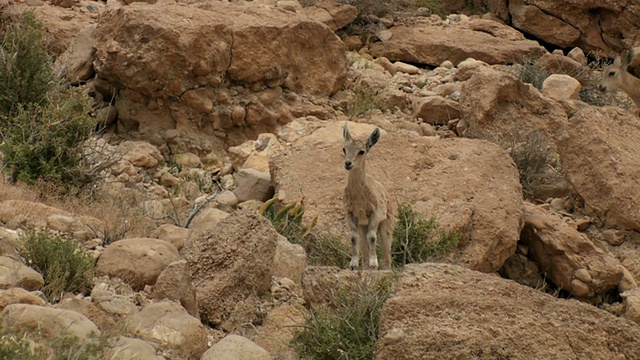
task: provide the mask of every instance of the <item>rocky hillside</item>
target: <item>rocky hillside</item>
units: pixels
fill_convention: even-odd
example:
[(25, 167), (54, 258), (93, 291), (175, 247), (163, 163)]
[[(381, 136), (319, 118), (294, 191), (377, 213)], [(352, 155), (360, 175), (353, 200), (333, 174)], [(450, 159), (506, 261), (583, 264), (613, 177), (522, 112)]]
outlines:
[[(39, 22), (54, 74), (91, 99), (91, 113), (100, 129), (82, 144), (82, 158), (92, 170), (83, 187), (70, 195), (49, 182), (24, 183), (10, 179), (11, 165), (0, 183), (0, 358), (173, 359), (526, 359), (640, 359), (640, 144), (640, 124), (631, 98), (622, 91), (601, 92), (602, 66), (624, 49), (640, 47), (640, 5), (631, 2), (477, 1), (262, 0), (256, 1), (0, 0), (3, 26), (31, 12)], [(383, 184), (396, 206), (406, 205), (423, 220), (433, 219), (436, 233), (455, 236), (455, 245), (416, 263), (388, 271), (346, 270), (350, 251), (342, 196), (348, 180), (342, 157), (342, 128), (347, 120), (353, 137), (364, 140), (376, 127), (381, 129), (380, 141), (367, 153), (367, 172)], [(347, 335), (325, 336), (333, 352), (322, 355), (305, 342), (306, 329), (320, 329), (320, 316), (344, 317), (360, 308), (340, 305), (348, 293), (373, 301), (368, 349), (356, 356)], [(628, 70), (640, 63), (638, 50)], [(435, 236), (416, 239), (433, 245)], [(6, 163), (8, 139), (2, 145)], [(51, 266), (65, 261), (71, 268)], [(351, 325), (350, 335), (363, 330)]]

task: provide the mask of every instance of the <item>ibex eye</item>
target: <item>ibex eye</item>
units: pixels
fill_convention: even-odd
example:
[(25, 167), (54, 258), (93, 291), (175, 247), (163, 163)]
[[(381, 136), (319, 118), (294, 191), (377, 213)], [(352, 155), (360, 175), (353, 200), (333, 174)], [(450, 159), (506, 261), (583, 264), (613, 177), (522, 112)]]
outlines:
[(346, 149), (344, 148), (342, 149), (344, 154), (346, 154)]
[(615, 71), (609, 71), (608, 76), (613, 76), (617, 73)]
[(363, 150), (361, 150), (357, 153), (360, 155), (364, 155), (365, 153), (365, 151)]

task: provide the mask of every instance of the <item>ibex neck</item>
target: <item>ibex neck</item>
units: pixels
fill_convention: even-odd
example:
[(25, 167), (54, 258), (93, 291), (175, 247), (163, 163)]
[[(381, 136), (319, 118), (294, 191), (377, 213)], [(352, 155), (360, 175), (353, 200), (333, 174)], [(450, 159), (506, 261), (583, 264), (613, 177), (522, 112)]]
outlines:
[(351, 185), (358, 185), (365, 184), (366, 182), (366, 175), (364, 162), (361, 167), (355, 168), (349, 171), (348, 176), (348, 184)]

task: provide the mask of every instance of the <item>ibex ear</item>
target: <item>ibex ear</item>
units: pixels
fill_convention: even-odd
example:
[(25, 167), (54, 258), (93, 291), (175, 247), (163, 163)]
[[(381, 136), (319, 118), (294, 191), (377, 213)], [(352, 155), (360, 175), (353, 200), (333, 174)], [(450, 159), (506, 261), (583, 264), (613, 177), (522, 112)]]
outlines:
[(352, 139), (352, 138), (349, 132), (348, 127), (348, 122), (345, 122), (343, 129), (343, 136), (345, 141), (351, 141)]
[(621, 67), (626, 69), (632, 61), (633, 60), (634, 54), (633, 49), (632, 49), (625, 51), (622, 55), (621, 63)]
[(378, 141), (380, 137), (380, 129), (378, 128), (376, 128), (372, 133), (368, 140), (366, 147), (369, 149), (378, 142)]

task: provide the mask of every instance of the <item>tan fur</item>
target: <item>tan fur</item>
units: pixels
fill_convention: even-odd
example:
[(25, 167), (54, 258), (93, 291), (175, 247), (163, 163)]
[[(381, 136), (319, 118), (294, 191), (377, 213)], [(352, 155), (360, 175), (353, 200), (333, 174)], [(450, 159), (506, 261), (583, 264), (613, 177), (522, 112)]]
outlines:
[(373, 132), (367, 142), (353, 139), (349, 133), (346, 123), (343, 131), (344, 141), (345, 167), (349, 171), (347, 185), (344, 192), (344, 201), (347, 214), (347, 222), (351, 235), (352, 248), (353, 252), (350, 264), (351, 268), (355, 269), (359, 266), (360, 254), (364, 256), (369, 255), (368, 264), (363, 260), (363, 268), (378, 268), (378, 262), (375, 247), (378, 237), (380, 237), (382, 256), (382, 269), (388, 269), (391, 265), (391, 255), (392, 233), (394, 220), (393, 209), (390, 197), (382, 184), (366, 173), (365, 164), (365, 157), (369, 150), (377, 141), (380, 135), (379, 128)]
[(602, 78), (600, 84), (602, 87), (608, 90), (621, 90), (628, 94), (635, 104), (639, 114), (640, 112), (640, 79), (634, 76), (626, 70), (634, 56), (633, 49), (620, 56), (616, 56), (613, 64), (606, 67), (603, 71)]

